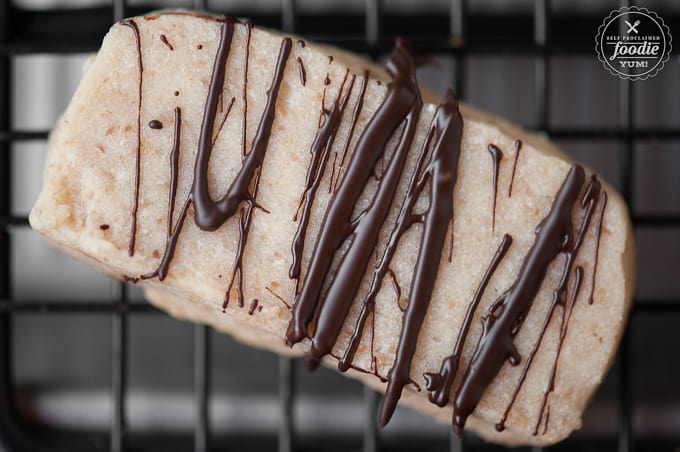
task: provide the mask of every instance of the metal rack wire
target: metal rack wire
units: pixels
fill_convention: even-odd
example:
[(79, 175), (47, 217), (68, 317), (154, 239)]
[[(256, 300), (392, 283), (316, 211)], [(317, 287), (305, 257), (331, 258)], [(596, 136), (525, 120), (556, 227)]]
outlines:
[[(0, 447), (9, 450), (108, 450), (115, 452), (127, 450), (126, 406), (129, 320), (131, 316), (157, 312), (147, 304), (130, 303), (127, 283), (120, 283), (118, 296), (110, 304), (35, 300), (17, 303), (12, 299), (10, 246), (14, 229), (28, 227), (27, 218), (13, 214), (11, 207), (12, 167), (11, 146), (19, 141), (46, 141), (47, 131), (19, 130), (11, 128), (12, 58), (18, 55), (40, 53), (72, 53), (95, 50), (104, 31), (110, 22), (148, 9), (129, 7), (126, 0), (113, 0), (111, 7), (97, 7), (75, 11), (27, 11), (14, 8), (9, 0), (0, 1)], [(109, 430), (104, 438), (86, 439), (73, 435), (54, 441), (51, 436), (34, 435), (15, 410), (11, 363), (11, 328), (13, 315), (27, 313), (94, 313), (110, 317), (112, 334), (110, 399), (113, 407)], [(584, 54), (592, 52), (591, 40), (570, 40), (561, 34), (570, 18), (552, 16), (549, 0), (534, 0), (532, 16), (522, 16), (511, 29), (492, 17), (468, 14), (466, 0), (451, 0), (449, 17), (432, 15), (420, 18), (425, 26), (415, 25), (407, 29), (417, 49), (455, 57), (453, 85), (461, 97), (466, 98), (465, 64), (469, 55), (507, 53), (527, 55), (533, 58), (534, 128), (543, 131), (553, 138), (565, 140), (615, 140), (618, 144), (621, 164), (618, 168), (623, 197), (633, 207), (635, 141), (647, 138), (667, 141), (680, 139), (680, 127), (637, 128), (633, 122), (635, 85), (627, 81), (619, 81), (618, 124), (614, 127), (579, 128), (575, 127), (552, 127), (549, 119), (550, 57), (560, 54)], [(390, 50), (394, 31), (408, 19), (397, 14), (385, 14), (379, 0), (366, 0), (365, 14), (343, 17), (301, 16), (294, 0), (282, 0), (279, 14), (252, 16), (256, 23), (311, 35), (317, 39), (376, 56)], [(207, 327), (198, 324), (194, 329), (194, 409), (193, 449), (197, 452), (212, 450), (208, 406), (210, 390), (210, 335)], [(304, 449), (304, 444), (296, 443), (294, 420), (295, 384), (295, 362), (282, 356), (278, 363), (279, 407), (278, 451), (285, 452)], [(616, 449), (621, 452), (634, 451), (636, 442), (632, 427), (633, 399), (630, 371), (631, 334), (625, 334), (620, 351), (618, 429)], [(636, 300), (631, 317), (680, 313), (680, 300)], [(670, 228), (680, 235), (680, 216), (676, 214), (633, 214), (634, 227)], [(364, 452), (381, 450), (380, 433), (375, 422), (366, 422), (362, 436)], [(364, 389), (364, 409), (368, 419), (375, 419), (378, 397), (372, 390)], [(81, 35), (71, 36), (59, 32), (87, 20), (91, 25)], [(582, 36), (590, 37), (600, 18), (576, 24)], [(451, 451), (468, 450), (468, 444), (452, 435), (448, 446)], [(485, 36), (483, 23), (495, 24), (496, 39)], [(680, 29), (680, 17), (665, 17), (671, 28)], [(196, 0), (190, 6), (208, 10), (208, 0)]]

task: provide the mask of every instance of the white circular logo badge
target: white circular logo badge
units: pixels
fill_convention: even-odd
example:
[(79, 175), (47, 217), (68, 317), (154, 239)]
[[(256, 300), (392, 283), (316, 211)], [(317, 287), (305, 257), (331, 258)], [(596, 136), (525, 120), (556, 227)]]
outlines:
[(610, 73), (624, 79), (635, 80), (644, 80), (657, 74), (668, 60), (671, 50), (671, 35), (669, 29), (655, 12), (646, 9), (634, 7), (625, 7), (612, 11), (599, 28), (596, 40), (596, 51), (599, 59)]

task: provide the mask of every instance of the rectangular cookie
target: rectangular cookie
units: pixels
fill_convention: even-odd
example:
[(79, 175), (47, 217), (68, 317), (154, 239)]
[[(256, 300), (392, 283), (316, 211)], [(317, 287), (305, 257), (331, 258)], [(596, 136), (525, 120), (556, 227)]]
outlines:
[(545, 140), (459, 102), (449, 89), (440, 99), (418, 88), (413, 57), (407, 43), (398, 41), (385, 70), (346, 52), (265, 31), (231, 19), (180, 11), (168, 11), (121, 21), (112, 27), (51, 137), (42, 191), (30, 215), (31, 226), (55, 244), (113, 276), (144, 285), (149, 301), (176, 316), (210, 324), (248, 343), (283, 353), (304, 355), (312, 368), (322, 361), (386, 393), (379, 418), (384, 426), (399, 401), (452, 424), (457, 432), (468, 426), (490, 440), (505, 444), (554, 444), (579, 427), (584, 408), (611, 364), (629, 310), (633, 280), (633, 241), (626, 205), (612, 188)]

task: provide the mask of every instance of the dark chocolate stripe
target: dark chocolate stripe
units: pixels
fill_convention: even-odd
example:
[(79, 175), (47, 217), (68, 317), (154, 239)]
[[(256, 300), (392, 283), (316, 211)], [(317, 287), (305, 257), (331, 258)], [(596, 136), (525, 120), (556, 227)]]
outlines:
[(549, 377), (548, 384), (545, 390), (541, 406), (533, 434), (535, 437), (538, 433), (539, 427), (542, 420), (545, 422), (544, 426), (543, 435), (547, 431), (549, 415), (549, 411), (545, 411), (549, 395), (554, 391), (557, 366), (568, 329), (574, 305), (580, 289), (583, 275), (583, 267), (577, 266), (575, 270), (575, 277), (571, 295), (568, 302), (563, 306), (562, 315), (560, 321), (560, 326), (557, 352), (551, 368), (551, 373)]
[(388, 268), (387, 273), (389, 275), (392, 282), (392, 286), (395, 293), (396, 301), (397, 301), (397, 305), (402, 312), (404, 312), (406, 307), (402, 307), (400, 300), (401, 300), (401, 295), (402, 293), (401, 288), (395, 274), (392, 270)]
[[(525, 360), (524, 365), (518, 382), (515, 387), (509, 404), (500, 420), (496, 425), (496, 430), (501, 431), (505, 428), (505, 422), (525, 380), (534, 358), (539, 349), (550, 321), (555, 310), (558, 305), (566, 306), (566, 300), (567, 284), (568, 278), (571, 273), (571, 269), (582, 243), (583, 238), (591, 220), (594, 206), (600, 190), (600, 184), (595, 176), (593, 175), (587, 186), (580, 203), (581, 207), (585, 212), (578, 232), (576, 238), (572, 238), (571, 228), (566, 236), (562, 251), (566, 251), (566, 258), (562, 277), (558, 285), (553, 294), (553, 299), (550, 308), (546, 317), (538, 339), (536, 343)], [(581, 278), (579, 275), (579, 288)]]
[(436, 405), (443, 407), (449, 402), (451, 389), (454, 380), (457, 372), (464, 345), (477, 308), (481, 300), (485, 290), (492, 276), (512, 243), (512, 236), (505, 234), (500, 244), (483, 276), (470, 304), (469, 304), (453, 350), (452, 354), (443, 359), (439, 373), (427, 373), (423, 375), (426, 380), (426, 387), (429, 392), (429, 400)]
[(508, 189), (508, 197), (512, 197), (512, 190), (515, 177), (516, 170), (519, 156), (522, 146), (522, 140), (516, 140), (514, 144), (515, 144), (515, 151), (513, 159), (513, 164), (512, 168), (511, 177)]
[(370, 287), (362, 302), (362, 307), (349, 344), (338, 366), (341, 371), (347, 370), (358, 348), (363, 332), (364, 325), (368, 316), (374, 309), (374, 300), (382, 285), (385, 275), (390, 271), (389, 267), (401, 237), (412, 225), (416, 220), (413, 214), (413, 209), (430, 175), (429, 169), (424, 169), (426, 161), (431, 154), (431, 143), (435, 133), (441, 134), (441, 125), (445, 123), (446, 112), (438, 108), (431, 122), (428, 132), (421, 148), (415, 168), (410, 179), (405, 198), (402, 203), (397, 219), (389, 237), (383, 253), (373, 271), (373, 276)]
[[(212, 231), (221, 226), (225, 220), (234, 214), (243, 199), (230, 196), (232, 186), (229, 191), (219, 203), (215, 203), (210, 196), (208, 186), (208, 169), (210, 157), (212, 150), (212, 138), (218, 103), (223, 89), (227, 61), (235, 25), (231, 19), (226, 19), (221, 23), (220, 32), (220, 41), (213, 65), (212, 74), (205, 105), (199, 137), (198, 149), (194, 171), (194, 178), (191, 191), (191, 196), (195, 212), (195, 222), (201, 229)], [(251, 179), (255, 168), (248, 175), (248, 183)], [(240, 190), (238, 194), (242, 195), (245, 190)], [(242, 182), (238, 188), (242, 188)]]
[(136, 238), (137, 224), (137, 216), (139, 201), (140, 177), (141, 143), (141, 114), (142, 98), (143, 76), (143, 64), (141, 50), (141, 40), (139, 30), (135, 21), (131, 19), (127, 19), (120, 22), (120, 25), (128, 27), (132, 30), (136, 41), (136, 45), (138, 60), (139, 75), (138, 92), (137, 132), (137, 139), (135, 165), (135, 179), (134, 198), (132, 210), (132, 217), (128, 253), (131, 258), (134, 254)]
[(174, 210), (179, 174), (179, 156), (181, 137), (181, 109), (176, 106), (175, 111), (174, 136), (173, 143), (170, 155), (170, 190), (168, 198), (168, 204), (166, 226), (166, 247), (160, 263), (156, 270), (148, 274), (142, 275), (140, 279), (149, 279), (158, 276), (159, 280), (163, 281), (167, 275), (168, 270), (176, 245), (176, 236), (181, 229), (186, 211), (186, 203), (183, 209), (177, 224), (173, 227), (173, 222)]
[(370, 176), (375, 163), (382, 154), (389, 139), (410, 110), (418, 94), (410, 79), (411, 54), (398, 43), (387, 66), (396, 78), (388, 87), (385, 99), (362, 134), (350, 161), (348, 169), (326, 212), (317, 242), (314, 248), (305, 281), (293, 307), (293, 316), (289, 324), (286, 336), (289, 344), (297, 343), (307, 337), (308, 325), (312, 318), (318, 304), (324, 282), (329, 271), (333, 256), (351, 232), (352, 214), (355, 206)]
[(599, 255), (599, 250), (601, 235), (603, 220), (607, 203), (607, 193), (603, 190), (600, 196), (600, 207), (598, 223), (596, 234), (595, 248), (595, 252), (593, 264), (593, 269), (591, 283), (591, 288), (588, 303), (593, 304), (594, 299), (593, 299), (595, 287), (596, 279), (596, 275), (598, 263)]
[(360, 90), (355, 104), (349, 129), (337, 169), (335, 177), (335, 181), (333, 184), (333, 192), (337, 191), (339, 180), (340, 182), (340, 174), (346, 158), (348, 149), (358, 120), (359, 115), (362, 109), (365, 93), (367, 82), (369, 75), (368, 71), (366, 71), (361, 81)]
[(218, 99), (224, 82), (225, 64), (233, 31), (233, 23), (227, 19), (222, 26), (222, 36), (213, 69), (213, 74), (201, 128), (197, 158), (194, 173), (194, 181), (191, 194), (195, 210), (195, 220), (198, 227), (206, 231), (214, 231), (223, 225), (225, 221), (236, 213), (241, 202), (246, 201), (252, 202), (253, 198), (248, 189), (256, 171), (262, 164), (268, 143), (274, 118), (276, 101), (285, 66), (291, 47), (291, 38), (286, 38), (282, 41), (274, 77), (258, 129), (250, 151), (243, 160), (242, 167), (222, 199), (216, 202), (210, 196), (208, 186), (208, 166), (212, 149), (211, 139)]
[[(238, 277), (237, 292), (238, 307), (244, 307), (243, 280), (243, 258), (252, 220), (253, 210), (254, 206), (252, 202), (248, 202), (245, 206), (241, 207), (239, 218), (239, 238), (230, 280), (223, 300), (222, 309), (224, 313), (230, 300), (231, 291)], [(256, 198), (262, 168), (259, 167), (253, 182), (252, 199)]]
[(160, 37), (160, 41), (171, 51), (175, 50), (174, 49), (173, 45), (168, 41), (167, 37), (163, 34), (161, 34)]
[(253, 25), (251, 21), (249, 20), (245, 22), (247, 34), (246, 35), (246, 44), (244, 58), (243, 90), (242, 101), (243, 106), (242, 139), (242, 157), (245, 157), (246, 153), (247, 131), (247, 91), (248, 83), (249, 61), (249, 51)]
[[(247, 201), (239, 217), (239, 240), (230, 282), (226, 292), (223, 304), (223, 311), (227, 307), (235, 280), (238, 276), (237, 294), (238, 298), (238, 306), (242, 308), (244, 304), (243, 287), (243, 259), (245, 248), (251, 225), (257, 192), (262, 171), (262, 165), (268, 144), (275, 115), (275, 108), (280, 86), (283, 79), (284, 71), (292, 46), (291, 38), (284, 38), (281, 44), (277, 64), (266, 102), (251, 149), (244, 159), (242, 167), (224, 198), (217, 204), (212, 204), (217, 208), (211, 212), (205, 212), (205, 219), (224, 222), (226, 218), (220, 220), (220, 216), (228, 211), (219, 211), (221, 204), (228, 207), (230, 198), (240, 201)], [(252, 194), (248, 191), (252, 180)], [(197, 208), (197, 223), (199, 215)], [(207, 182), (207, 173), (204, 178)]]
[(321, 125), (318, 129), (310, 149), (311, 158), (307, 171), (305, 185), (300, 202), (302, 211), (291, 247), (292, 255), (292, 261), (289, 271), (289, 277), (296, 280), (300, 277), (302, 254), (313, 202), (315, 195), (323, 176), (334, 140), (354, 84), (354, 77), (341, 100), (348, 73), (347, 71), (336, 97), (328, 111), (322, 101), (321, 112)]
[(503, 156), (502, 150), (493, 144), (488, 144), (488, 150), (492, 158), (493, 164), (493, 180), (492, 185), (493, 189), (492, 194), (492, 234), (495, 230), (495, 225), (497, 190), (498, 185), (499, 169), (500, 162)]
[(403, 388), (410, 380), (410, 369), (412, 360), (416, 350), (418, 336), (427, 310), (434, 287), (449, 224), (453, 217), (453, 191), (457, 177), (457, 171), (463, 127), (463, 120), (458, 110), (458, 102), (451, 90), (447, 90), (439, 107), (441, 124), (436, 125), (440, 131), (432, 153), (428, 171), (430, 175), (430, 203), (424, 219), (424, 226), (417, 260), (413, 275), (406, 312), (403, 318), (402, 328), (393, 366), (389, 374), (389, 379), (380, 411), (380, 424), (384, 426), (388, 422), (392, 415)]
[(225, 124), (231, 110), (235, 101), (235, 97), (232, 97), (229, 102), (226, 111), (226, 113), (224, 114), (219, 126), (213, 137), (211, 142), (214, 147), (214, 143), (215, 144), (219, 137), (224, 125)]
[(573, 165), (556, 196), (550, 211), (538, 227), (536, 238), (521, 267), (516, 281), (496, 302), (487, 316), (483, 318), (483, 330), (482, 335), (461, 383), (455, 395), (453, 427), (459, 436), (462, 432), (467, 418), (476, 407), (485, 390), (498, 373), (504, 362), (509, 359), (512, 365), (518, 365), (521, 359), (513, 343), (513, 338), (517, 334), (545, 276), (549, 264), (564, 249), (571, 232), (571, 212), (585, 179), (585, 173), (581, 166)]
[(354, 231), (353, 237), (325, 297), (322, 309), (318, 312), (310, 353), (311, 359), (319, 359), (331, 351), (357, 292), (378, 240), (379, 233), (391, 208), (413, 139), (422, 102), (417, 94), (417, 87), (415, 83), (415, 74), (413, 74), (413, 84), (405, 89), (413, 89), (414, 97), (412, 105), (406, 116), (404, 130), (398, 145), (394, 151), (384, 178), (380, 181), (375, 196), (370, 205), (363, 213)]
[[(208, 165), (213, 144), (213, 132), (217, 107), (224, 83), (225, 67), (233, 34), (234, 22), (230, 19), (225, 17), (221, 23), (220, 41), (213, 66), (213, 73), (208, 91), (200, 133), (192, 187), (191, 192), (185, 202), (174, 232), (168, 235), (166, 249), (158, 271), (145, 276), (149, 277), (165, 275), (171, 262), (189, 205), (194, 204), (195, 222), (201, 229), (211, 231), (215, 230), (237, 211), (241, 201), (246, 201), (247, 205), (240, 217), (240, 237), (233, 272), (240, 275), (244, 248), (248, 235), (262, 163), (268, 142), (274, 118), (276, 101), (286, 62), (290, 53), (291, 45), (290, 37), (282, 41), (276, 68), (265, 106), (251, 150), (244, 159), (242, 167), (225, 196), (217, 204), (212, 200), (208, 192)], [(242, 301), (242, 281), (239, 277), (239, 296)], [(249, 193), (249, 184), (253, 181), (253, 193)], [(233, 286), (233, 276), (229, 288)], [(225, 304), (229, 299), (226, 293)], [(229, 115), (230, 107), (225, 114)]]
[(301, 57), (298, 56), (296, 59), (298, 65), (300, 82), (302, 86), (306, 86), (306, 72)]

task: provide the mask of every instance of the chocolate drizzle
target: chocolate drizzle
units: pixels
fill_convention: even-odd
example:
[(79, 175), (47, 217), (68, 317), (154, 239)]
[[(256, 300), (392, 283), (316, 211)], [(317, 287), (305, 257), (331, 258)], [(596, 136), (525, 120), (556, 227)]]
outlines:
[[(409, 293), (409, 299), (406, 311), (402, 321), (402, 327), (393, 367), (390, 371), (384, 399), (380, 409), (379, 421), (382, 426), (386, 425), (393, 413), (404, 386), (410, 382), (410, 373), (411, 363), (416, 350), (418, 336), (428, 307), (434, 286), (449, 223), (453, 217), (453, 190), (457, 177), (457, 171), (463, 127), (463, 120), (458, 109), (458, 102), (450, 88), (444, 95), (431, 125), (431, 130), (435, 133), (428, 138), (436, 137), (427, 168), (414, 187), (414, 192), (422, 189), (429, 179), (429, 205), (423, 219), (423, 228), (417, 260)], [(413, 217), (408, 215), (409, 221), (413, 221)]]
[(163, 128), (163, 125), (161, 121), (157, 120), (153, 120), (149, 122), (148, 125), (151, 129), (159, 130)]
[(161, 34), (160, 37), (160, 41), (171, 51), (175, 50), (174, 49), (173, 45), (168, 41), (167, 37), (163, 34)]
[[(411, 54), (399, 43), (392, 54), (388, 67), (395, 79), (389, 86), (385, 99), (362, 134), (350, 161), (348, 170), (326, 212), (318, 239), (315, 245), (305, 280), (293, 306), (293, 314), (286, 336), (291, 345), (304, 339), (308, 334), (308, 326), (318, 305), (323, 284), (330, 269), (332, 258), (350, 234), (361, 231), (361, 241), (367, 249), (356, 246), (357, 238), (352, 241), (353, 246), (348, 251), (327, 296), (317, 322), (317, 331), (314, 336), (311, 357), (317, 359), (329, 352), (329, 344), (337, 334), (337, 325), (345, 315), (362, 275), (366, 268), (378, 227), (379, 214), (384, 213), (385, 206), (374, 200), (371, 209), (376, 217), (364, 222), (365, 214), (357, 221), (350, 217), (376, 162), (381, 155), (388, 141), (398, 126), (413, 108), (414, 103), (419, 99), (413, 71), (410, 64)], [(394, 195), (382, 187), (382, 197)], [(369, 226), (359, 229), (359, 222)], [(399, 157), (399, 152), (395, 151), (394, 160)], [(329, 308), (335, 316), (328, 316)]]
[(607, 203), (607, 193), (603, 190), (600, 196), (600, 207), (598, 223), (596, 233), (595, 249), (595, 253), (593, 263), (593, 268), (590, 294), (588, 299), (588, 303), (592, 305), (594, 301), (593, 297), (595, 288), (596, 276), (599, 254), (599, 250), (601, 235), (602, 225), (606, 207)]
[(299, 71), (300, 82), (302, 86), (306, 86), (306, 72), (301, 57), (297, 56), (296, 59), (298, 65)]
[(463, 349), (473, 318), (487, 286), (496, 269), (507, 252), (512, 243), (512, 236), (505, 234), (497, 250), (485, 272), (467, 310), (453, 350), (452, 354), (443, 359), (439, 373), (425, 373), (426, 387), (429, 392), (429, 400), (433, 403), (441, 407), (445, 406), (449, 402), (451, 387), (454, 381), (458, 368)]
[(347, 154), (348, 149), (358, 120), (359, 115), (362, 109), (365, 94), (366, 86), (369, 75), (368, 71), (365, 71), (363, 78), (362, 78), (358, 97), (354, 107), (346, 141), (340, 156), (340, 160), (335, 173), (335, 183), (331, 177), (332, 188), (333, 186), (332, 192), (336, 192), (340, 178), (341, 169), (343, 168)]
[(515, 151), (513, 159), (513, 164), (512, 168), (511, 177), (508, 189), (508, 197), (510, 198), (512, 195), (512, 190), (515, 177), (516, 169), (520, 152), (522, 147), (522, 140), (517, 140), (514, 142), (515, 146)]
[[(388, 86), (385, 98), (359, 139), (345, 175), (330, 202), (310, 262), (307, 274), (293, 306), (293, 316), (287, 332), (287, 341), (292, 345), (310, 336), (312, 344), (306, 361), (314, 368), (324, 355), (330, 354), (375, 249), (380, 231), (387, 217), (410, 150), (422, 104), (415, 78), (415, 64), (409, 48), (400, 39), (387, 66), (394, 79)], [(462, 125), (457, 102), (452, 92), (448, 90), (436, 113), (424, 144), (403, 205), (385, 250), (373, 272), (371, 289), (361, 302), (361, 311), (350, 343), (339, 363), (340, 370), (350, 369), (369, 314), (373, 313), (375, 298), (389, 269), (389, 264), (402, 234), (415, 222), (424, 222), (424, 229), (395, 361), (388, 380), (388, 387), (381, 411), (381, 424), (386, 423), (393, 411), (405, 385), (412, 382), (409, 375), (419, 331), (425, 316), (437, 273), (431, 269), (432, 262), (439, 262), (442, 248), (453, 212), (453, 188), (455, 184)], [(374, 197), (367, 208), (356, 218), (351, 217), (364, 187), (375, 170), (376, 163), (383, 157), (387, 143), (403, 121), (404, 125), (398, 143), (380, 177)], [(332, 259), (349, 237), (349, 244), (324, 295), (322, 290), (329, 275)], [(429, 183), (430, 205), (425, 213), (416, 216), (412, 210), (422, 191)], [(314, 319), (315, 331), (310, 335), (307, 328)], [(309, 165), (311, 171), (317, 165), (313, 162)]]
[[(595, 203), (599, 194), (601, 186), (597, 179), (593, 174), (582, 197), (580, 205), (585, 211), (582, 222), (576, 237), (572, 239), (571, 224), (569, 222), (569, 230), (562, 248), (566, 255), (565, 265), (561, 279), (553, 294), (553, 299), (549, 310), (542, 327), (539, 339), (527, 357), (518, 382), (508, 405), (501, 419), (496, 425), (496, 429), (501, 432), (504, 428), (505, 422), (523, 384), (529, 369), (539, 348), (556, 307), (559, 305), (563, 307), (563, 312), (560, 329), (560, 339), (558, 352), (553, 365), (553, 374), (539, 416), (539, 420), (542, 415), (548, 393), (552, 391), (554, 383), (554, 374), (563, 340), (562, 335), (566, 333), (566, 328), (581, 282), (583, 269), (578, 266), (575, 272), (576, 281), (572, 295), (573, 300), (568, 303), (566, 299), (567, 291), (567, 283), (570, 272), (591, 219)], [(538, 424), (534, 433), (538, 432)]]
[(253, 26), (251, 21), (246, 21), (245, 24), (247, 33), (246, 38), (246, 43), (244, 60), (243, 91), (242, 99), (243, 109), (242, 134), (242, 157), (245, 157), (246, 152), (247, 130), (247, 92), (248, 80), (249, 58), (249, 52)]
[(397, 305), (402, 312), (406, 311), (406, 307), (401, 305), (401, 297), (402, 291), (396, 276), (392, 269), (388, 268), (387, 273), (390, 277), (392, 283), (393, 291), (394, 289)]
[[(506, 359), (513, 365), (519, 365), (521, 358), (512, 341), (519, 331), (545, 276), (548, 266), (560, 252), (567, 252), (565, 268), (561, 281), (554, 293), (554, 303), (564, 300), (567, 277), (579, 248), (593, 208), (593, 196), (599, 192), (599, 184), (593, 176), (581, 200), (581, 207), (587, 209), (576, 239), (572, 237), (571, 212), (585, 180), (585, 174), (582, 167), (575, 164), (571, 168), (556, 196), (550, 211), (537, 228), (535, 241), (528, 253), (513, 284), (491, 307), (487, 315), (482, 319), (483, 329), (482, 335), (455, 397), (453, 427), (460, 434), (470, 413), (474, 410), (484, 391), (495, 377)], [(506, 415), (512, 405), (532, 361), (534, 350), (525, 362), (525, 366), (511, 403), (507, 410)], [(497, 427), (498, 431), (504, 428), (505, 415)]]
[(138, 90), (137, 134), (137, 139), (135, 165), (135, 179), (134, 198), (132, 210), (132, 217), (128, 250), (128, 254), (131, 258), (135, 253), (135, 248), (137, 225), (137, 215), (139, 203), (140, 173), (141, 147), (141, 113), (142, 97), (143, 75), (143, 65), (141, 49), (141, 40), (139, 30), (135, 21), (131, 19), (120, 21), (120, 25), (126, 26), (132, 30), (135, 38), (138, 60), (139, 75)]
[(224, 82), (225, 64), (233, 31), (233, 23), (227, 20), (222, 27), (222, 36), (215, 63), (201, 128), (191, 196), (194, 207), (196, 225), (206, 231), (215, 231), (229, 218), (234, 215), (242, 201), (252, 203), (255, 199), (249, 192), (249, 185), (262, 165), (274, 118), (276, 100), (284, 69), (291, 47), (291, 39), (285, 38), (282, 42), (274, 77), (260, 123), (250, 151), (243, 160), (242, 167), (224, 196), (218, 202), (212, 199), (208, 190), (208, 165), (212, 148), (211, 140), (218, 98)]
[[(351, 369), (374, 374), (387, 383), (379, 419), (382, 426), (389, 421), (406, 385), (416, 383), (409, 377), (419, 335), (430, 303), (450, 226), (450, 262), (453, 243), (453, 201), (463, 127), (457, 99), (449, 89), (435, 112), (409, 179), (403, 201), (397, 200), (397, 190), (405, 172), (423, 103), (415, 76), (415, 63), (411, 50), (403, 40), (398, 40), (387, 66), (394, 80), (388, 85), (385, 97), (358, 139), (345, 171), (344, 165), (363, 103), (369, 73), (361, 81), (343, 151), (334, 153), (329, 185), (330, 199), (303, 281), (301, 261), (314, 200), (328, 163), (336, 136), (353, 92), (356, 75), (346, 74), (331, 105), (327, 109), (324, 96), (304, 188), (294, 220), (299, 221), (291, 249), (293, 259), (288, 275), (297, 281), (293, 306), (268, 287), (264, 287), (293, 313), (285, 335), (290, 346), (307, 338), (312, 340), (306, 362), (314, 368), (325, 355), (336, 357), (340, 371)], [(585, 275), (581, 265), (572, 270), (599, 197), (600, 205), (590, 303), (593, 295), (601, 231), (607, 199), (596, 177), (592, 176), (581, 197), (582, 220), (575, 237), (572, 230), (572, 211), (586, 181), (583, 167), (573, 164), (549, 211), (536, 230), (536, 237), (511, 287), (497, 299), (482, 318), (483, 332), (454, 396), (453, 426), (458, 434), (507, 359), (515, 367), (522, 360), (513, 343), (551, 264), (559, 254), (565, 253), (564, 269), (538, 341), (527, 356), (518, 383), (497, 429), (502, 430), (558, 305), (562, 307), (557, 351), (534, 431), (547, 431), (550, 414), (549, 398), (555, 387), (557, 368), (568, 326)], [(223, 308), (227, 306), (235, 285), (240, 308), (244, 306), (243, 260), (255, 208), (268, 212), (256, 200), (265, 157), (274, 121), (278, 96), (292, 48), (291, 38), (283, 38), (263, 113), (247, 153), (247, 93), (249, 52), (252, 24), (248, 21), (244, 65), (242, 166), (223, 197), (215, 202), (209, 194), (208, 169), (212, 151), (235, 100), (232, 96), (220, 122), (216, 119), (224, 110), (225, 71), (234, 32), (234, 20), (220, 18), (220, 39), (214, 62), (200, 129), (191, 189), (173, 223), (179, 178), (182, 111), (176, 106), (171, 154), (165, 250), (156, 270), (140, 277), (166, 279), (187, 214), (193, 206), (195, 224), (203, 231), (216, 231), (237, 214), (239, 238)], [(451, 355), (443, 359), (439, 373), (424, 373), (430, 400), (441, 407), (448, 403), (471, 325), (489, 283), (511, 245), (512, 237), (505, 233), (469, 305)], [(374, 353), (376, 297), (389, 274), (403, 319), (394, 361), (386, 377), (380, 374)], [(400, 304), (402, 290), (390, 266), (402, 236), (415, 224), (422, 224), (420, 243), (405, 307)], [(133, 19), (120, 22), (135, 32), (140, 73), (135, 191), (129, 249), (130, 257), (134, 254), (139, 193), (141, 132), (142, 78), (143, 71), (139, 30)], [(357, 301), (360, 311), (346, 349), (341, 356), (332, 351), (365, 276), (369, 284), (367, 293)], [(370, 370), (361, 369), (353, 364), (370, 315)], [(487, 147), (493, 160), (493, 195), (492, 232), (495, 228), (495, 215), (501, 150), (492, 143)], [(367, 207), (357, 215), (357, 206), (368, 182), (375, 174), (376, 190)], [(517, 139), (508, 194), (510, 198), (522, 143)], [(306, 74), (300, 57), (296, 57), (301, 85), (306, 85)], [(395, 203), (400, 204), (394, 224), (385, 224)], [(249, 316), (263, 309), (257, 298), (248, 307)], [(417, 202), (425, 197), (429, 201), (424, 212), (415, 212)], [(383, 250), (377, 245), (382, 231), (390, 232)], [(393, 137), (398, 142), (388, 157), (386, 148)], [(152, 120), (148, 127), (162, 129), (160, 121)], [(575, 279), (569, 295), (567, 286), (572, 273)], [(173, 51), (172, 44), (161, 34), (161, 41)], [(324, 85), (331, 84), (327, 73)]]
[(493, 161), (493, 182), (492, 205), (492, 235), (495, 230), (495, 218), (497, 193), (499, 170), (500, 161), (502, 160), (503, 154), (499, 148), (493, 144), (489, 144), (488, 149)]
[[(546, 388), (533, 434), (535, 436), (538, 434), (539, 426), (542, 420), (544, 421), (544, 428), (543, 433), (547, 432), (549, 415), (549, 410), (545, 411), (549, 395), (554, 391), (557, 365), (561, 354), (562, 348), (567, 332), (573, 308), (579, 292), (581, 285), (583, 273), (583, 269), (580, 265), (575, 268), (575, 277), (571, 295), (567, 303), (563, 305), (562, 314), (560, 321), (560, 325), (558, 341), (558, 346), (555, 358), (553, 362), (547, 388)], [(556, 305), (551, 308), (551, 314), (547, 319), (551, 319)], [(542, 338), (548, 325), (543, 328), (541, 338)]]
[[(298, 211), (302, 208), (302, 213), (299, 219), (298, 225), (291, 247), (293, 259), (289, 272), (290, 279), (299, 279), (300, 275), (302, 254), (313, 201), (325, 170), (328, 159), (338, 128), (340, 124), (354, 84), (355, 76), (351, 79), (349, 87), (340, 101), (348, 75), (347, 71), (335, 99), (329, 109), (326, 109), (322, 102), (319, 127), (310, 149), (311, 159), (306, 176), (305, 187), (300, 200)], [(293, 220), (297, 221), (297, 212)]]
[(162, 258), (156, 270), (148, 274), (142, 275), (140, 279), (149, 279), (157, 276), (161, 282), (167, 276), (170, 262), (175, 251), (178, 236), (182, 229), (189, 202), (185, 202), (176, 225), (173, 227), (173, 219), (179, 173), (179, 154), (181, 138), (181, 109), (176, 106), (175, 111), (174, 136), (173, 143), (170, 155), (170, 190), (168, 200), (168, 204), (166, 226), (166, 247)]
[[(143, 277), (147, 279), (156, 276), (163, 280), (167, 274), (168, 268), (174, 254), (178, 238), (190, 205), (194, 206), (196, 226), (206, 231), (213, 231), (219, 228), (225, 221), (236, 213), (241, 202), (247, 203), (239, 212), (239, 242), (231, 279), (225, 298), (224, 307), (227, 303), (230, 291), (237, 276), (239, 280), (238, 286), (239, 306), (243, 306), (242, 279), (242, 266), (243, 254), (250, 227), (261, 169), (274, 118), (276, 101), (284, 70), (291, 48), (291, 39), (285, 38), (282, 42), (272, 84), (268, 92), (266, 104), (250, 151), (243, 159), (242, 167), (223, 198), (216, 202), (211, 199), (208, 189), (208, 165), (214, 141), (213, 132), (218, 104), (221, 96), (224, 83), (225, 67), (233, 34), (234, 24), (230, 18), (224, 18), (221, 22), (221, 30), (220, 41), (213, 66), (213, 71), (206, 101), (200, 133), (194, 173), (194, 178), (190, 193), (183, 207), (173, 231), (171, 225), (178, 177), (177, 170), (177, 152), (179, 140), (180, 110), (176, 108), (175, 141), (171, 155), (171, 192), (168, 213), (168, 228), (166, 249), (157, 270)], [(225, 114), (227, 116), (233, 103), (233, 98)], [(253, 188), (250, 192), (251, 181)]]

